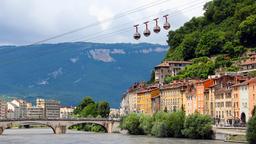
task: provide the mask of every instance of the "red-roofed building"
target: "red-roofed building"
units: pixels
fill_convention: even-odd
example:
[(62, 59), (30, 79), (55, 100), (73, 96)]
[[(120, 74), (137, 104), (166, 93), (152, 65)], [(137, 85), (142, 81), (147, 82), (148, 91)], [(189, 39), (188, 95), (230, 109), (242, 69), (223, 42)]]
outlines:
[(192, 62), (186, 61), (164, 61), (164, 62), (160, 64), (155, 67), (155, 81), (161, 83), (159, 84), (163, 84), (164, 83), (164, 79), (168, 76), (174, 76), (178, 74), (185, 66), (192, 64)]

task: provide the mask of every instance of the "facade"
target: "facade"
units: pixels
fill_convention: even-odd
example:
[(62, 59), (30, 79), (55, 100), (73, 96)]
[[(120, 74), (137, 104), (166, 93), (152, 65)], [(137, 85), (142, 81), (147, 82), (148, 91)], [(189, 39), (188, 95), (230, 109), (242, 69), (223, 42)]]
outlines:
[(48, 119), (55, 119), (60, 117), (60, 102), (53, 100), (45, 100), (45, 108), (44, 106), (45, 113), (45, 117)]
[(44, 113), (44, 109), (40, 107), (28, 107), (27, 112), (27, 118), (32, 119), (41, 119), (45, 118)]
[(120, 115), (123, 116), (133, 112), (138, 112), (137, 103), (137, 93), (142, 90), (146, 88), (146, 86), (144, 82), (139, 82), (141, 83), (135, 83), (126, 91), (128, 92), (125, 92), (122, 98), (120, 110)]
[(15, 104), (11, 102), (7, 102), (7, 118), (10, 119), (16, 119), (20, 118), (20, 107)]
[(243, 61), (240, 65), (240, 72), (245, 73), (252, 71), (256, 71), (256, 53), (251, 53), (250, 55), (249, 53), (249, 58)]
[(138, 91), (137, 96), (137, 112), (141, 113), (150, 114), (152, 113), (151, 102), (151, 95), (150, 91), (146, 89), (147, 90), (142, 90)]
[(186, 82), (174, 82), (174, 83), (167, 85), (163, 86), (161, 89), (161, 97), (160, 95), (161, 103), (161, 109), (164, 110), (171, 111), (175, 111), (179, 109), (180, 109), (185, 106), (185, 94), (186, 86), (187, 88)]
[(55, 119), (60, 118), (60, 102), (55, 100), (49, 100), (41, 99), (37, 99), (36, 102), (37, 103), (36, 107), (41, 108), (45, 109), (44, 110), (44, 114), (45, 118), (50, 119)]
[(164, 82), (164, 79), (168, 76), (174, 76), (178, 74), (176, 73), (178, 73), (187, 65), (191, 64), (193, 62), (185, 61), (164, 61), (164, 62), (160, 64), (155, 67), (155, 81), (161, 84), (165, 83)]
[(249, 117), (252, 117), (252, 112), (254, 108), (254, 107), (256, 104), (256, 78), (253, 78), (248, 81), (249, 95)]
[(118, 109), (110, 108), (110, 110), (109, 117), (114, 118), (120, 118), (120, 110)]
[(152, 111), (151, 109), (152, 113), (155, 113), (161, 110), (161, 108), (160, 101), (161, 103), (160, 96), (160, 89), (157, 87), (152, 88), (150, 91), (151, 95), (152, 107), (151, 105)]
[(0, 99), (0, 119), (5, 119), (7, 116), (7, 104), (4, 100)]
[(15, 106), (19, 108), (18, 117), (19, 118), (27, 118), (27, 102), (23, 100), (19, 99), (14, 99), (16, 100), (12, 100), (11, 103), (15, 105)]
[(63, 119), (67, 119), (72, 118), (72, 116), (74, 109), (73, 107), (61, 107), (60, 110), (60, 118)]

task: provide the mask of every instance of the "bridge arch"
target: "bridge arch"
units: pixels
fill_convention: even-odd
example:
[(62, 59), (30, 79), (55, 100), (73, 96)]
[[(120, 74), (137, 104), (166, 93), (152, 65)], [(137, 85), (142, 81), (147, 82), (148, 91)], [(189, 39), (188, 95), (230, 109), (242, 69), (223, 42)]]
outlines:
[(67, 129), (68, 129), (74, 126), (85, 124), (92, 124), (97, 125), (102, 127), (107, 134), (109, 132), (108, 127), (108, 123), (102, 122), (89, 121), (89, 122), (84, 121), (82, 122), (77, 122), (67, 125)]
[(3, 127), (0, 127), (0, 131), (2, 131), (2, 133), (3, 133), (5, 129), (10, 127), (12, 125), (41, 125), (46, 126), (52, 129), (52, 130), (55, 134), (55, 130), (54, 127), (49, 124), (45, 123), (47, 122), (42, 122), (28, 121), (15, 121), (17, 122), (13, 122), (5, 123), (7, 124)]

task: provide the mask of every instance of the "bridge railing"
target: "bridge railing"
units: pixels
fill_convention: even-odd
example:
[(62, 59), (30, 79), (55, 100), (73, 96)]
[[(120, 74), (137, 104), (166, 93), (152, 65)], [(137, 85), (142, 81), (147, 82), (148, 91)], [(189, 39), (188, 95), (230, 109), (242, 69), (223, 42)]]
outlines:
[(66, 118), (68, 119), (64, 118), (66, 119), (60, 118), (51, 119), (43, 118), (38, 119), (30, 118), (19, 118), (17, 119), (0, 119), (0, 122), (4, 122), (17, 121), (120, 121), (120, 119), (118, 118)]

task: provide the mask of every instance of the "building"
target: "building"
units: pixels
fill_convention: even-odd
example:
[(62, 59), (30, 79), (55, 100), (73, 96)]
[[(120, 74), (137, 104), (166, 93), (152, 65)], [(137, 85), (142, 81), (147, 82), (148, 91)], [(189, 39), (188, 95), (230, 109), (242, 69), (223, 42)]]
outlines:
[(7, 118), (10, 119), (16, 119), (20, 118), (20, 107), (15, 104), (11, 102), (7, 102)]
[(18, 112), (14, 110), (15, 113), (18, 113), (18, 118), (27, 118), (27, 102), (21, 99), (16, 99), (14, 100), (13, 100), (9, 103), (13, 103), (12, 104), (16, 106), (14, 107), (18, 107), (19, 112)]
[(161, 110), (161, 104), (160, 93), (160, 89), (157, 87), (153, 87), (150, 89), (151, 97), (151, 105), (152, 111), (151, 109), (152, 113), (155, 113)]
[(120, 115), (123, 116), (133, 112), (138, 112), (137, 105), (137, 92), (141, 90), (146, 88), (146, 84), (143, 82), (139, 82), (141, 83), (135, 83), (126, 91), (128, 92), (125, 92), (122, 98), (122, 100), (120, 106)]
[(185, 109), (186, 101), (186, 90), (190, 82), (191, 81), (174, 81), (173, 83), (166, 85), (162, 86), (161, 89), (160, 100), (161, 98), (161, 108), (162, 110), (171, 111), (175, 111), (183, 108), (184, 109)]
[(195, 85), (192, 83), (191, 83), (188, 85), (187, 86), (185, 93), (184, 108), (187, 116), (188, 115), (192, 114), (197, 111), (197, 105), (196, 90)]
[(7, 103), (2, 99), (0, 99), (0, 119), (6, 119), (7, 117)]
[(190, 64), (192, 64), (192, 62), (186, 61), (164, 61), (164, 62), (160, 64), (155, 67), (155, 81), (161, 84), (165, 83), (164, 82), (164, 79), (168, 76), (174, 76), (178, 74), (184, 67)]
[(45, 100), (45, 108), (44, 106), (45, 113), (45, 117), (48, 119), (55, 119), (60, 117), (60, 103), (59, 101), (51, 100)]
[(58, 101), (53, 100), (37, 99), (36, 102), (37, 106), (36, 104), (36, 107), (41, 108), (45, 109), (44, 110), (44, 114), (45, 118), (50, 119), (55, 119), (60, 118), (60, 102)]
[(256, 107), (256, 78), (253, 78), (248, 81), (249, 95), (249, 117), (252, 117), (252, 112), (254, 108), (255, 105)]
[(45, 118), (44, 112), (44, 108), (38, 107), (28, 107), (27, 110), (27, 118), (32, 119), (41, 119)]
[(60, 110), (60, 118), (63, 119), (67, 119), (72, 118), (73, 112), (75, 108), (73, 107), (61, 107)]
[(256, 71), (256, 53), (250, 53), (249, 56), (249, 58), (241, 62), (240, 67), (240, 73), (247, 73), (251, 71)]
[(205, 80), (201, 80), (197, 82), (196, 82), (195, 86), (196, 92), (196, 108), (197, 112), (201, 113), (202, 114), (207, 114), (208, 109), (209, 105), (209, 96), (208, 91), (206, 92), (211, 85), (213, 85), (213, 81), (212, 79), (209, 79)]
[(118, 109), (110, 108), (110, 110), (109, 117), (114, 118), (120, 118), (120, 110)]
[(152, 107), (151, 100), (151, 91), (147, 89), (142, 90), (138, 91), (137, 96), (137, 112), (142, 113), (148, 114), (152, 114), (152, 110), (151, 105)]

